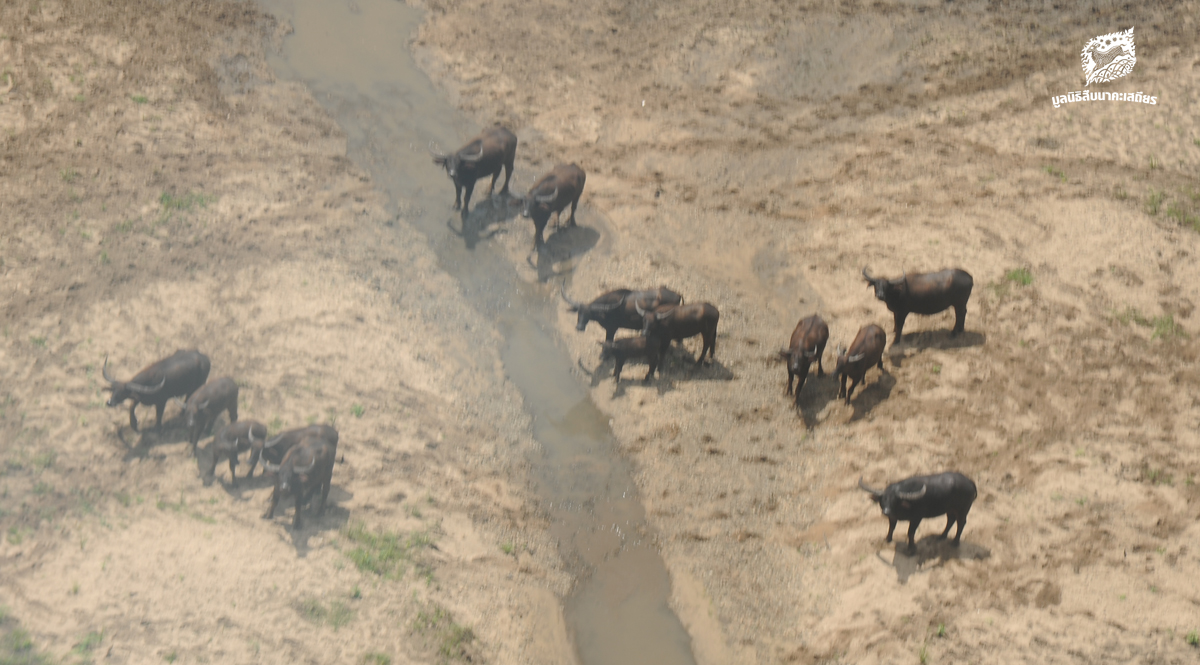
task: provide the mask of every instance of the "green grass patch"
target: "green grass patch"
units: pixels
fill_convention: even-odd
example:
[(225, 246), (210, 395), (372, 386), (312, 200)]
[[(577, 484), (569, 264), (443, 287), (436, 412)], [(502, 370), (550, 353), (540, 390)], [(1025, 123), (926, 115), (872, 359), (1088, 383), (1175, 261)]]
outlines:
[(1033, 276), (1031, 272), (1028, 268), (1022, 267), (1008, 271), (1005, 275), (1005, 281), (1023, 286), (1029, 286), (1033, 281)]
[(357, 418), (361, 418), (365, 412), (365, 408), (362, 404), (354, 403), (351, 408), (351, 413)]
[(330, 625), (335, 631), (348, 624), (354, 617), (355, 611), (340, 601), (333, 601), (327, 606), (314, 597), (310, 597), (300, 602), (298, 609), (302, 616), (317, 625)]
[(204, 208), (210, 203), (214, 201), (215, 197), (207, 196), (201, 193), (188, 193), (178, 196), (168, 192), (163, 192), (160, 198), (160, 204), (164, 210), (173, 211), (189, 211), (196, 207)]
[(0, 606), (0, 665), (49, 665), (52, 661), (46, 656), (36, 652), (31, 637), (28, 632), (20, 628), (9, 614), (8, 609)]
[(1151, 189), (1145, 201), (1145, 212), (1151, 216), (1155, 216), (1160, 212), (1162, 204), (1165, 198), (1165, 193)]
[(360, 661), (363, 665), (391, 665), (392, 660), (390, 656), (386, 654), (378, 652), (370, 652), (363, 655)]
[(44, 336), (31, 336), (30, 341), (33, 345), (43, 349), (47, 343), (47, 338)]
[[(1200, 634), (1197, 630), (1193, 630), (1188, 632), (1185, 639), (1188, 644), (1194, 647), (1200, 646)], [(1198, 145), (1200, 145), (1200, 140), (1198, 140)]]
[(1173, 486), (1173, 475), (1168, 472), (1164, 469), (1152, 469), (1148, 467), (1144, 469), (1142, 476), (1145, 481), (1153, 485), (1164, 485)]
[(1060, 179), (1060, 181), (1065, 183), (1067, 179), (1064, 171), (1055, 167), (1047, 165), (1042, 169), (1050, 175)]
[(344, 553), (361, 571), (374, 573), (384, 578), (398, 579), (403, 576), (409, 563), (415, 563), (415, 556), (432, 543), (429, 533), (424, 531), (418, 531), (406, 534), (384, 531), (371, 532), (362, 522), (351, 525), (342, 531), (343, 535), (354, 546)]
[(60, 179), (64, 182), (69, 184), (74, 182), (78, 177), (78, 172), (72, 168), (67, 168), (59, 171)]
[(472, 662), (478, 660), (477, 656), (470, 647), (475, 640), (475, 636), (471, 628), (457, 623), (449, 611), (437, 604), (432, 604), (420, 610), (411, 625), (411, 631), (423, 637), (435, 648), (438, 655), (447, 660), (453, 661)]
[(72, 648), (72, 652), (81, 656), (85, 656), (102, 643), (104, 635), (103, 631), (93, 631), (89, 633)]
[(145, 104), (149, 101), (147, 97), (143, 95), (132, 95), (131, 100), (138, 104)]

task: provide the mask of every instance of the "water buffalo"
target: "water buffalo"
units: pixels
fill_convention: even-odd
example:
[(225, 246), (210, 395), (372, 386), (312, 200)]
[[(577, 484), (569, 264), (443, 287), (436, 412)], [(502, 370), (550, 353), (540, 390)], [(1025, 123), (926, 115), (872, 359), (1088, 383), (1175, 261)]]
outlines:
[(660, 344), (659, 359), (664, 358), (672, 340), (681, 340), (702, 334), (703, 346), (695, 364), (701, 365), (707, 352), (711, 363), (714, 357), (719, 311), (715, 306), (705, 302), (683, 305), (662, 305), (650, 310), (646, 310), (635, 304), (635, 308), (643, 317), (643, 335)]
[[(838, 348), (835, 375), (839, 377), (840, 383), (838, 397), (845, 397), (845, 404), (850, 404), (852, 393), (863, 379), (867, 370), (873, 365), (877, 365), (879, 369), (883, 370), (882, 356), (886, 345), (886, 335), (882, 328), (872, 324), (860, 328), (848, 351), (843, 347)], [(852, 381), (848, 391), (846, 388), (847, 377)]]
[(561, 212), (570, 204), (571, 210), (567, 225), (575, 227), (575, 214), (578, 202), (585, 184), (586, 174), (580, 167), (573, 163), (569, 165), (558, 164), (534, 185), (523, 199), (523, 217), (532, 219), (535, 227), (535, 251), (544, 246), (543, 232), (551, 215), (556, 214), (556, 226), (561, 220)]
[(228, 411), (230, 423), (238, 420), (238, 387), (232, 378), (223, 377), (209, 382), (194, 392), (187, 402), (185, 408), (186, 427), (189, 431), (189, 443), (194, 456), (198, 440), (202, 434), (222, 411)]
[(911, 554), (916, 551), (915, 534), (922, 519), (947, 515), (947, 524), (939, 538), (945, 539), (952, 525), (957, 521), (957, 529), (953, 544), (958, 547), (968, 513), (977, 495), (976, 484), (961, 473), (946, 472), (940, 474), (925, 476), (915, 476), (892, 484), (882, 491), (875, 490), (865, 485), (860, 477), (859, 486), (871, 494), (873, 500), (878, 503), (883, 513), (890, 520), (886, 541), (891, 542), (896, 523), (901, 520), (909, 522), (907, 551)]
[(251, 446), (250, 467), (246, 477), (252, 477), (260, 458), (263, 462), (265, 471), (267, 463), (278, 465), (289, 450), (307, 436), (316, 435), (329, 442), (336, 448), (339, 438), (338, 432), (332, 427), (328, 425), (311, 425), (306, 427), (293, 429), (282, 433), (268, 440), (257, 439)]
[(231, 484), (236, 487), (237, 483), (235, 468), (238, 462), (238, 454), (252, 449), (256, 443), (260, 444), (266, 439), (268, 431), (266, 426), (256, 421), (248, 420), (229, 423), (217, 433), (209, 447), (211, 462), (205, 477), (214, 477), (217, 463), (223, 456), (228, 458), (231, 477)]
[(268, 470), (276, 474), (275, 484), (268, 509), (262, 518), (271, 519), (282, 495), (290, 492), (295, 499), (294, 530), (302, 529), (301, 509), (311, 496), (320, 490), (320, 500), (316, 512), (318, 516), (324, 513), (336, 455), (336, 445), (318, 434), (310, 433), (304, 436), (299, 443), (290, 449), (278, 466), (264, 463)]
[(568, 311), (578, 312), (577, 331), (583, 332), (590, 321), (595, 321), (606, 330), (606, 341), (612, 342), (618, 329), (642, 330), (644, 326), (644, 316), (637, 311), (638, 306), (646, 311), (662, 305), (676, 305), (683, 304), (684, 300), (681, 295), (664, 286), (652, 290), (632, 291), (628, 289), (619, 289), (607, 292), (591, 302), (586, 304), (571, 300), (565, 293), (565, 287), (559, 290), (562, 297), (570, 306)]
[(129, 422), (134, 431), (138, 431), (138, 423), (135, 413), (137, 404), (152, 405), (156, 407), (156, 427), (160, 427), (165, 404), (171, 397), (188, 397), (207, 380), (210, 369), (210, 359), (197, 350), (178, 350), (172, 355), (146, 367), (127, 382), (116, 381), (107, 371), (107, 355), (102, 370), (102, 375), (111, 385), (107, 388), (112, 393), (107, 403), (108, 407), (114, 407), (128, 399), (133, 399), (129, 412)]
[[(488, 190), (490, 195), (502, 169), (505, 173), (505, 180), (500, 194), (507, 193), (514, 162), (518, 138), (503, 126), (496, 125), (486, 129), (452, 155), (434, 153), (433, 159), (436, 164), (443, 166), (454, 184), (456, 192), (454, 210), (459, 210), (461, 197), (462, 220), (467, 218), (470, 199), (477, 180), (491, 174), (492, 180)], [(465, 197), (461, 195), (465, 187)]]
[(788, 381), (786, 394), (792, 394), (793, 377), (800, 377), (795, 391), (795, 401), (798, 405), (801, 390), (806, 381), (811, 363), (815, 360), (818, 364), (818, 377), (824, 376), (822, 356), (829, 337), (828, 325), (817, 313), (799, 321), (791, 336), (789, 348), (780, 351), (780, 356), (786, 361), (788, 373)]
[(967, 303), (973, 287), (973, 277), (961, 269), (946, 269), (939, 272), (911, 275), (904, 274), (900, 279), (872, 278), (864, 267), (862, 273), (868, 284), (874, 288), (877, 299), (884, 302), (894, 315), (894, 340), (900, 343), (905, 319), (911, 313), (926, 315), (937, 314), (953, 306), (956, 318), (952, 336), (956, 336), (964, 330)]
[(626, 361), (635, 358), (643, 358), (647, 360), (649, 365), (649, 371), (643, 380), (645, 384), (650, 382), (657, 368), (660, 355), (658, 345), (650, 338), (643, 336), (638, 336), (602, 342), (601, 361), (611, 357), (615, 361), (614, 376), (614, 381), (619, 384), (621, 371)]

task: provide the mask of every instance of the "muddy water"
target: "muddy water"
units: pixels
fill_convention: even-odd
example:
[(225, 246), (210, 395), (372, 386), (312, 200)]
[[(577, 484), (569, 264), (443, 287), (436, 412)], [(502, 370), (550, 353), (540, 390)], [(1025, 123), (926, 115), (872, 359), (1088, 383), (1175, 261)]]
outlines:
[(503, 360), (509, 377), (522, 392), (534, 423), (534, 434), (545, 452), (534, 461), (544, 506), (553, 516), (553, 530), (563, 556), (579, 580), (564, 609), (580, 660), (587, 664), (693, 664), (690, 638), (667, 604), (671, 585), (663, 561), (649, 541), (644, 514), (627, 467), (618, 455), (609, 423), (571, 372), (572, 361), (557, 343), (550, 324), (555, 295), (550, 286), (530, 284), (518, 278), (517, 270), (499, 251), (474, 236), (489, 215), (502, 224), (529, 224), (524, 220), (511, 218), (510, 205), (487, 200), (485, 180), (476, 189), (477, 214), (457, 233), (446, 227), (459, 216), (450, 210), (453, 188), (444, 172), (432, 164), (425, 147), (432, 141), (449, 151), (477, 132), (439, 96), (428, 79), (414, 64), (407, 47), (421, 14), (396, 0), (260, 0), (266, 8), (295, 27), (275, 65), (281, 76), (305, 82), (349, 136), (349, 155), (387, 192), (405, 220), (416, 225), (428, 238), (443, 268), (456, 277), (471, 304), (493, 319), (507, 342)]

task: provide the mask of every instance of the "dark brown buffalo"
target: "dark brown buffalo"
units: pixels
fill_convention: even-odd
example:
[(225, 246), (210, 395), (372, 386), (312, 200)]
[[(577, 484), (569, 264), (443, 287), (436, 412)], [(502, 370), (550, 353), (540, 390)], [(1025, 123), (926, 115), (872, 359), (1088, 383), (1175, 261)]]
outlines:
[(699, 335), (703, 337), (703, 347), (697, 359), (697, 366), (702, 363), (707, 352), (710, 362), (714, 358), (719, 312), (715, 306), (705, 302), (683, 305), (662, 305), (651, 310), (645, 310), (639, 306), (634, 306), (643, 317), (643, 335), (659, 343), (659, 358), (664, 358), (671, 341), (684, 339)]
[[(874, 365), (883, 370), (882, 356), (886, 345), (886, 335), (882, 328), (874, 324), (870, 324), (861, 328), (848, 350), (839, 347), (835, 374), (840, 379), (839, 397), (845, 397), (845, 404), (850, 404), (852, 393), (864, 377), (867, 370)], [(846, 388), (847, 377), (852, 381), (848, 391)]]
[(822, 356), (828, 340), (829, 333), (827, 324), (817, 313), (799, 321), (791, 337), (789, 348), (780, 351), (780, 356), (786, 361), (788, 373), (788, 381), (786, 394), (792, 394), (792, 385), (794, 377), (800, 377), (795, 390), (795, 401), (798, 405), (801, 390), (806, 381), (812, 362), (816, 361), (818, 365), (818, 377), (824, 376)]
[(264, 474), (267, 463), (278, 465), (289, 450), (307, 436), (316, 435), (329, 442), (336, 448), (339, 438), (338, 432), (332, 427), (328, 425), (312, 425), (305, 427), (286, 431), (268, 440), (256, 439), (251, 448), (250, 467), (246, 477), (251, 478), (260, 459), (264, 462)]
[(279, 500), (285, 494), (289, 493), (295, 498), (294, 531), (302, 528), (301, 511), (306, 502), (319, 490), (320, 499), (316, 513), (319, 517), (324, 513), (336, 455), (336, 446), (320, 435), (308, 434), (296, 445), (290, 449), (278, 466), (265, 464), (268, 470), (276, 473), (275, 486), (264, 519), (272, 519)]
[(952, 336), (956, 336), (964, 330), (967, 305), (973, 286), (973, 277), (961, 269), (947, 269), (933, 273), (907, 275), (894, 279), (870, 277), (865, 267), (862, 273), (868, 284), (874, 288), (877, 299), (886, 303), (887, 307), (894, 315), (894, 341), (900, 343), (905, 319), (909, 313), (924, 315), (937, 314), (953, 306), (956, 318)]
[[(492, 180), (489, 186), (490, 195), (502, 169), (505, 173), (505, 180), (500, 194), (507, 193), (514, 162), (518, 138), (503, 126), (496, 125), (482, 132), (452, 155), (434, 153), (434, 163), (444, 167), (456, 189), (455, 211), (461, 208), (463, 221), (467, 217), (470, 199), (477, 180), (491, 174)], [(465, 197), (461, 195), (465, 188)]]
[(230, 423), (236, 422), (238, 418), (238, 387), (231, 377), (223, 377), (209, 382), (197, 390), (188, 400), (185, 407), (186, 426), (189, 431), (189, 443), (194, 456), (198, 440), (202, 434), (222, 411), (228, 411)]
[(232, 485), (237, 486), (237, 478), (235, 468), (238, 463), (238, 455), (253, 448), (256, 443), (260, 445), (265, 441), (268, 431), (266, 426), (256, 421), (248, 420), (229, 423), (218, 432), (209, 447), (211, 462), (205, 477), (213, 478), (217, 464), (222, 457), (228, 457)]
[(614, 381), (619, 384), (621, 371), (626, 361), (636, 358), (645, 358), (649, 365), (649, 370), (644, 379), (644, 383), (650, 382), (657, 368), (659, 360), (659, 348), (650, 337), (638, 336), (602, 342), (601, 362), (608, 358), (613, 358), (615, 363), (614, 374)]
[(885, 542), (892, 542), (893, 532), (898, 521), (909, 521), (907, 550), (910, 554), (916, 551), (915, 534), (922, 519), (947, 515), (947, 524), (939, 538), (945, 539), (952, 525), (957, 521), (957, 532), (952, 544), (957, 547), (970, 509), (978, 494), (975, 482), (958, 472), (946, 472), (940, 474), (925, 476), (916, 476), (892, 484), (882, 491), (869, 488), (860, 477), (859, 486), (870, 494), (889, 521), (889, 529)]
[(133, 399), (129, 412), (130, 426), (138, 432), (138, 423), (135, 413), (137, 404), (152, 405), (156, 407), (156, 427), (160, 427), (166, 403), (171, 397), (188, 397), (207, 380), (210, 369), (210, 359), (197, 350), (177, 350), (174, 354), (143, 369), (127, 382), (116, 381), (107, 371), (107, 355), (102, 370), (102, 376), (111, 383), (108, 388), (112, 393), (107, 403), (108, 407), (114, 407), (128, 399)]
[(556, 226), (561, 222), (561, 211), (570, 205), (571, 211), (567, 226), (575, 226), (575, 212), (585, 184), (586, 174), (580, 167), (573, 163), (569, 165), (559, 164), (532, 186), (523, 200), (523, 217), (532, 219), (535, 226), (535, 251), (545, 245), (543, 233), (551, 215), (556, 214)]
[(644, 316), (638, 312), (638, 308), (645, 310), (653, 309), (661, 305), (679, 305), (684, 303), (683, 297), (665, 286), (656, 289), (639, 291), (624, 289), (609, 291), (587, 304), (571, 300), (565, 293), (565, 287), (559, 291), (562, 297), (570, 306), (569, 311), (577, 312), (577, 331), (583, 332), (590, 321), (596, 321), (606, 332), (606, 341), (612, 342), (618, 329), (642, 330), (644, 326)]

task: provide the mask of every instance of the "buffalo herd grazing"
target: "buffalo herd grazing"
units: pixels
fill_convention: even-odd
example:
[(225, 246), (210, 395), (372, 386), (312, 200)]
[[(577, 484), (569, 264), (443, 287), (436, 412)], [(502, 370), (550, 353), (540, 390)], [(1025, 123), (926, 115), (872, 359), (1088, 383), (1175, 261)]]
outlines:
[(229, 423), (217, 432), (208, 448), (210, 460), (206, 476), (212, 478), (219, 459), (228, 458), (232, 486), (237, 487), (236, 467), (239, 453), (249, 452), (250, 469), (245, 478), (251, 478), (258, 463), (262, 461), (265, 473), (274, 473), (274, 486), (269, 509), (262, 517), (271, 519), (280, 497), (289, 493), (295, 500), (294, 529), (302, 527), (301, 508), (319, 491), (318, 515), (323, 513), (330, 486), (339, 435), (332, 426), (314, 425), (287, 431), (268, 439), (268, 428), (260, 422), (238, 419), (238, 385), (231, 377), (224, 377), (207, 381), (211, 365), (209, 358), (199, 350), (177, 350), (173, 355), (147, 366), (127, 382), (117, 381), (109, 374), (106, 357), (102, 372), (112, 392), (107, 406), (114, 407), (132, 399), (129, 412), (130, 427), (138, 431), (135, 409), (140, 404), (156, 406), (156, 427), (161, 427), (162, 415), (166, 404), (172, 397), (185, 399), (184, 416), (190, 451), (196, 456), (198, 440), (224, 410), (228, 412)]
[[(185, 399), (184, 417), (190, 450), (195, 456), (200, 438), (224, 410), (230, 422), (217, 432), (208, 448), (207, 478), (213, 476), (219, 459), (228, 459), (231, 485), (236, 486), (238, 455), (249, 452), (249, 479), (260, 460), (266, 473), (274, 474), (274, 489), (264, 518), (271, 519), (283, 494), (295, 497), (294, 529), (302, 528), (301, 508), (319, 492), (317, 514), (324, 512), (336, 456), (339, 433), (329, 425), (315, 425), (286, 431), (269, 438), (267, 426), (252, 420), (238, 420), (238, 384), (228, 376), (209, 381), (210, 360), (198, 350), (180, 350), (142, 370), (128, 381), (118, 381), (108, 372), (107, 357), (102, 371), (111, 391), (110, 408), (130, 400), (129, 425), (138, 432), (135, 408), (140, 404), (156, 407), (156, 427), (160, 427), (165, 406), (172, 397)], [(672, 341), (701, 336), (702, 346), (696, 364), (714, 360), (720, 312), (708, 302), (685, 303), (683, 295), (663, 286), (646, 290), (616, 289), (602, 294), (588, 303), (574, 301), (561, 288), (560, 293), (578, 319), (576, 329), (582, 333), (593, 320), (606, 331), (600, 358), (614, 360), (614, 378), (617, 384), (626, 361), (643, 359), (650, 367), (643, 381), (648, 384), (661, 366)], [(889, 520), (888, 543), (898, 521), (909, 521), (908, 552), (915, 552), (915, 533), (922, 519), (947, 515), (943, 539), (957, 522), (954, 545), (958, 545), (969, 509), (977, 495), (976, 485), (963, 474), (951, 472), (905, 479), (879, 492), (860, 482)], [(932, 315), (954, 308), (955, 320), (952, 337), (963, 332), (973, 278), (961, 269), (877, 279), (864, 268), (861, 275), (894, 315), (893, 341), (900, 341), (908, 314)], [(517, 136), (498, 125), (485, 130), (452, 155), (434, 153), (434, 162), (443, 167), (455, 186), (455, 208), (465, 221), (474, 187), (478, 179), (491, 176), (490, 196), (502, 170), (506, 175), (500, 194), (507, 194), (514, 166)], [(551, 216), (571, 207), (568, 225), (575, 226), (575, 215), (587, 176), (576, 164), (558, 164), (518, 199), (523, 205), (523, 216), (534, 220), (536, 252), (545, 247), (543, 232)], [(830, 335), (829, 326), (818, 313), (801, 318), (792, 333), (788, 347), (778, 352), (787, 370), (787, 390), (798, 408), (812, 362), (817, 364), (817, 377), (825, 376), (823, 357)], [(887, 334), (876, 324), (863, 325), (848, 347), (838, 346), (834, 372), (840, 383), (837, 395), (849, 405), (855, 391), (872, 365), (882, 370)], [(615, 334), (621, 328), (638, 331), (637, 335), (618, 339)]]

